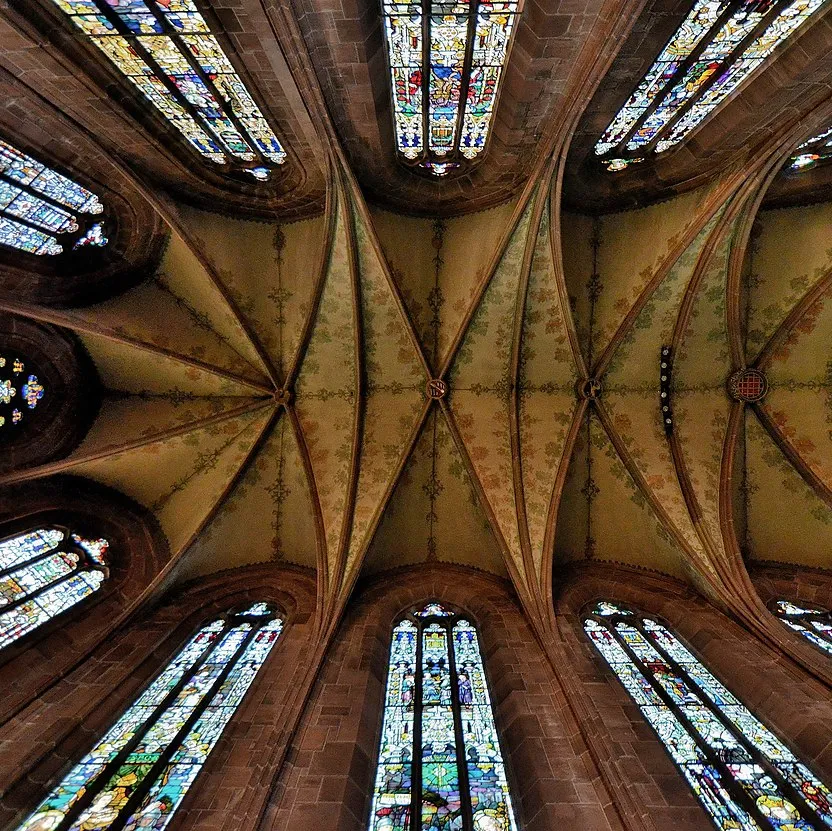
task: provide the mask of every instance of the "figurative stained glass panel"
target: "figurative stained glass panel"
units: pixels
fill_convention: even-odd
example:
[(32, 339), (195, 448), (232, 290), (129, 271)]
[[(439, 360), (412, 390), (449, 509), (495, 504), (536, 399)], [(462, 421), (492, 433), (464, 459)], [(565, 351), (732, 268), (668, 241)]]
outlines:
[(46, 528), (23, 533), (0, 542), (0, 648), (7, 646), (52, 618), (71, 608), (100, 588), (107, 575), (107, 559), (108, 543), (105, 539), (89, 540), (56, 528)]
[(666, 45), (650, 69), (613, 119), (595, 146), (595, 151), (609, 171), (618, 171), (643, 160), (651, 152), (660, 153), (680, 143), (759, 67), (778, 45), (783, 43), (824, 4), (824, 0), (697, 0), (688, 15)]
[(101, 223), (93, 221), (104, 209), (99, 197), (4, 141), (0, 140), (0, 243), (35, 255), (57, 255), (66, 250), (87, 246), (102, 247), (108, 243)]
[(19, 426), (38, 406), (46, 394), (46, 390), (30, 366), (27, 371), (27, 362), (18, 357), (0, 354), (0, 435), (12, 435)]
[(832, 795), (823, 783), (684, 647), (665, 626), (605, 600), (593, 608), (583, 624), (588, 636), (651, 725), (719, 831), (762, 831), (773, 828), (782, 831), (818, 831), (832, 824)]
[(786, 600), (778, 600), (773, 607), (774, 614), (788, 626), (798, 632), (817, 647), (832, 655), (832, 615), (831, 611), (810, 607), (799, 606)]
[(521, 2), (513, 0), (382, 0), (382, 6), (392, 93), (396, 146), (401, 158), (436, 176), (442, 176), (479, 156), (485, 149), (502, 74)]
[(111, 828), (164, 830), (236, 710), (281, 633), (283, 623), (268, 606), (265, 614), (260, 603), (250, 609), (209, 623), (195, 635), (103, 737), (20, 827), (18, 831), (67, 831), (71, 829), (105, 830)]
[(248, 172), (257, 180), (266, 180), (272, 167), (283, 163), (287, 156), (284, 148), (192, 0), (53, 0), (196, 151), (217, 164), (228, 164)]
[(486, 831), (517, 831), (475, 627), (439, 604), (433, 602), (400, 623), (393, 632), (379, 756), (370, 823), (371, 831), (453, 831), (464, 828)]

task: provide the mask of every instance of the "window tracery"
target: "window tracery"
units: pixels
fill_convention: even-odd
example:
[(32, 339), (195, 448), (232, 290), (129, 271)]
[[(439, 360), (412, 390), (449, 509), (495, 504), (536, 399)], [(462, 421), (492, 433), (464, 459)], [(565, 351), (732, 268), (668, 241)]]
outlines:
[(68, 249), (75, 250), (86, 247), (102, 247), (108, 243), (102, 222), (96, 219), (102, 214), (104, 207), (96, 195), (4, 141), (0, 139), (0, 243), (34, 255), (57, 255)]
[(803, 607), (782, 599), (774, 603), (772, 609), (775, 615), (784, 623), (830, 655), (832, 655), (832, 612), (812, 607)]
[(281, 633), (283, 623), (269, 603), (257, 603), (243, 611), (217, 619), (202, 627), (83, 759), (50, 794), (20, 827), (18, 831), (51, 831), (124, 829), (128, 831), (165, 828), (236, 710)]
[(284, 163), (287, 154), (193, 0), (52, 0), (106, 56), (198, 153), (210, 161), (244, 171), (258, 181), (268, 180), (272, 166)]
[(26, 363), (18, 357), (6, 357), (0, 353), (0, 428), (5, 431), (18, 425), (24, 420), (24, 414), (35, 409), (44, 397), (46, 390), (39, 381), (37, 375), (26, 371)]
[(105, 539), (89, 540), (62, 528), (43, 528), (17, 535), (0, 542), (0, 648), (4, 648), (58, 615), (68, 610), (99, 589), (107, 576), (107, 559), (108, 543)]
[(397, 152), (402, 161), (436, 176), (443, 176), (480, 155), (486, 146), (502, 74), (521, 3), (516, 0), (381, 0), (393, 100), (393, 110)]
[(595, 605), (584, 620), (585, 632), (649, 722), (719, 831), (761, 831), (765, 829), (817, 831), (832, 824), (832, 793), (753, 714), (698, 661), (665, 626), (652, 619), (605, 600)]
[(609, 171), (615, 172), (642, 161), (651, 153), (660, 153), (680, 143), (759, 67), (768, 56), (824, 5), (825, 0), (696, 0), (688, 15), (595, 145), (595, 153)]
[(379, 757), (369, 831), (450, 831), (458, 829), (517, 831), (475, 626), (436, 602), (402, 620), (393, 630)]

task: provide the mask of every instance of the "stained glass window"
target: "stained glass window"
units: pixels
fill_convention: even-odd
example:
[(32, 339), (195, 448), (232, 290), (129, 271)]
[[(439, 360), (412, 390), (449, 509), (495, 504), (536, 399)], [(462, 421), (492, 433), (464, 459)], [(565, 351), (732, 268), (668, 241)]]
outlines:
[(118, 720), (112, 728), (50, 794), (17, 831), (67, 831), (80, 828), (90, 831), (153, 829), (157, 831), (166, 827), (230, 720), (281, 633), (282, 623), (270, 606), (255, 604), (250, 609), (218, 619), (202, 627)]
[(766, 58), (824, 4), (827, 0), (696, 0), (691, 10), (632, 94), (619, 111), (595, 146), (595, 152), (609, 171), (617, 171), (643, 160), (650, 153), (660, 153), (680, 143), (763, 63)]
[(23, 422), (25, 415), (36, 409), (46, 392), (37, 375), (27, 369), (27, 364), (19, 358), (0, 354), (0, 429), (3, 435), (12, 435), (17, 427)]
[(229, 164), (248, 173), (257, 180), (267, 180), (271, 168), (286, 161), (286, 152), (236, 71), (193, 0), (53, 0), (184, 138), (202, 156), (218, 164)]
[(396, 147), (401, 160), (437, 176), (442, 176), (479, 156), (486, 146), (501, 77), (521, 3), (517, 0), (381, 0), (391, 81)]
[(832, 127), (829, 127), (797, 147), (799, 152), (792, 156), (789, 161), (789, 169), (793, 171), (800, 171), (809, 169), (819, 164), (829, 162), (832, 158)]
[(832, 794), (804, 764), (695, 658), (667, 628), (655, 620), (607, 602), (592, 609), (584, 623), (585, 632), (631, 696), (679, 768), (713, 822), (720, 831), (796, 831), (818, 831), (832, 825)]
[(59, 528), (44, 528), (17, 535), (0, 542), (0, 648), (5, 647), (54, 617), (68, 610), (100, 588), (107, 575), (107, 540), (88, 540)]
[(517, 831), (476, 631), (471, 623), (434, 602), (400, 622), (393, 631), (381, 741), (369, 831), (457, 831), (463, 829), (498, 831)]
[(104, 234), (103, 225), (95, 220), (103, 211), (103, 206), (96, 195), (0, 139), (0, 243), (35, 255), (53, 255), (85, 246), (105, 246), (108, 241)]
[(781, 619), (786, 625), (798, 632), (808, 640), (828, 653), (832, 655), (832, 612), (817, 608), (800, 606), (785, 600), (778, 600), (773, 604), (772, 609), (775, 615)]

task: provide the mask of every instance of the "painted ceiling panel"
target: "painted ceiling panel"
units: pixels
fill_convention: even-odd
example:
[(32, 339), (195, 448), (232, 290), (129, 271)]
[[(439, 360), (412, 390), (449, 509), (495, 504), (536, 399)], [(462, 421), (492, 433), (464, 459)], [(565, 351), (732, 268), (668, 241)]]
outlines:
[[(73, 311), (73, 316), (94, 326), (104, 326), (128, 337), (173, 353), (195, 359), (261, 385), (268, 381), (242, 358), (239, 354), (211, 328), (205, 317), (200, 317), (182, 300), (174, 295), (160, 282), (146, 281), (123, 295), (90, 308)], [(147, 315), (146, 309), (153, 309), (153, 315)]]
[(788, 336), (774, 352), (772, 360), (767, 369), (767, 374), (772, 385), (799, 386), (817, 390), (827, 387), (832, 381), (830, 374), (832, 370), (832, 301), (832, 282), (830, 282), (824, 294), (808, 307)]
[(387, 506), (369, 549), (364, 566), (365, 573), (374, 573), (389, 568), (421, 562), (447, 562), (473, 566), (501, 576), (507, 576), (500, 549), (478, 499), (477, 494), (440, 409), (434, 405), (428, 417)]
[(310, 310), (319, 276), (320, 260), (324, 243), (324, 216), (291, 223), (243, 220), (192, 209), (185, 213), (188, 223), (224, 285), (230, 290), (235, 301), (279, 372), (284, 377), (297, 349), (298, 343)]
[(353, 213), (358, 261), (362, 333), (367, 390), (359, 465), (358, 487), (347, 567), (351, 569), (359, 566), (387, 494), (392, 490), (424, 408), (426, 375), (406, 319), (396, 299), (393, 284), (387, 279), (371, 227), (366, 225), (359, 211)]
[(216, 421), (232, 416), (243, 408), (267, 407), (268, 402), (261, 399), (249, 399), (233, 397), (222, 397), (128, 396), (122, 397), (106, 396), (94, 425), (77, 449), (69, 458), (82, 457), (109, 452), (126, 445), (150, 442), (168, 432), (195, 429), (207, 420)]
[[(227, 304), (222, 294), (194, 250), (176, 231), (171, 230), (166, 249), (156, 276), (160, 283), (192, 310), (196, 318), (206, 323), (253, 367), (263, 375), (267, 372), (239, 321)], [(183, 209), (183, 217), (189, 217), (188, 209)]]
[(270, 412), (260, 410), (181, 435), (168, 438), (98, 461), (87, 462), (74, 469), (77, 473), (114, 487), (150, 508), (159, 518), (174, 552), (186, 542), (219, 498), (270, 417)]
[(239, 382), (219, 373), (164, 355), (100, 335), (78, 332), (79, 337), (95, 363), (102, 383), (106, 389), (136, 394), (159, 395), (171, 395), (178, 398), (191, 396), (208, 397), (251, 397), (260, 391), (247, 383)]
[(315, 514), (301, 457), (289, 419), (281, 414), (256, 458), (244, 473), (218, 512), (189, 550), (179, 575), (183, 579), (256, 562), (277, 561), (294, 563), (315, 569), (317, 565)]
[(596, 284), (593, 278), (595, 263), (595, 250), (594, 241), (595, 229), (600, 227), (600, 220), (586, 215), (563, 212), (560, 219), (560, 239), (563, 274), (571, 308), (573, 313), (576, 331), (582, 354), (588, 363), (594, 356), (590, 350), (591, 345), (592, 303), (592, 295)]
[(295, 388), (295, 407), (310, 457), (315, 480), (320, 483), (319, 496), (326, 537), (329, 567), (334, 568), (336, 555), (340, 548), (345, 519), (358, 394), (358, 368), (356, 362), (357, 333), (355, 316), (356, 300), (353, 289), (346, 223), (349, 214), (342, 204), (338, 204), (333, 249), (325, 277), (318, 311)]
[(748, 263), (750, 278), (748, 285), (748, 321), (747, 346), (749, 357), (754, 357), (762, 348), (795, 304), (832, 266), (832, 241), (829, 230), (832, 219), (832, 204), (823, 204), (760, 212), (755, 223)]
[(600, 222), (597, 261), (597, 272), (600, 281), (594, 308), (594, 350), (597, 355), (607, 344), (640, 294), (682, 240), (684, 235), (702, 221), (699, 210), (708, 195), (708, 189), (702, 188), (660, 204), (641, 209), (602, 216)]
[(747, 532), (745, 545), (748, 555), (751, 559), (795, 564), (832, 569), (832, 511), (802, 479), (764, 430), (751, 412), (746, 412), (747, 500)]
[(559, 557), (569, 560), (580, 559), (614, 562), (662, 572), (677, 577), (684, 577), (683, 555), (622, 463), (597, 416), (591, 414), (588, 429), (583, 431), (584, 447), (588, 431), (589, 439), (589, 454), (575, 464), (568, 481), (568, 491), (561, 505), (557, 543)]
[(788, 442), (799, 454), (802, 459), (832, 493), (832, 378), (827, 377), (824, 387), (804, 386), (790, 388), (778, 386), (772, 387), (761, 406)]
[(381, 210), (373, 210), (372, 215), (378, 236), (425, 352), (434, 367), (441, 366), (483, 279), (513, 212), (514, 201), (476, 214), (437, 219), (406, 217)]

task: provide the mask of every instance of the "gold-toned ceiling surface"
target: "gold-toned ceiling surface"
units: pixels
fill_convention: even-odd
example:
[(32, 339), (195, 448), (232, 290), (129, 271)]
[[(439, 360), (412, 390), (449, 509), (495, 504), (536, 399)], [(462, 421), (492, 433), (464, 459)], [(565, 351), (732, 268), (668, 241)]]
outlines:
[[(543, 622), (552, 612), (553, 575), (560, 565), (587, 559), (649, 569), (694, 583), (725, 604), (742, 607), (749, 561), (775, 561), (828, 569), (832, 563), (832, 300), (832, 203), (761, 211), (770, 178), (799, 138), (798, 126), (752, 161), (718, 170), (701, 186), (638, 209), (594, 217), (562, 212), (561, 180), (577, 104), (563, 111), (520, 193), (499, 206), (455, 216), (411, 217), (368, 203), (322, 111), (326, 202), (304, 219), (246, 219), (189, 206), (142, 183), (170, 232), (157, 272), (115, 299), (66, 312), (0, 297), (1, 308), (65, 327), (82, 339), (108, 392), (88, 437), (67, 459), (5, 475), (3, 485), (69, 472), (112, 486), (154, 512), (172, 548), (171, 564), (155, 585), (263, 561), (290, 562), (316, 571), (321, 612), (341, 608), (359, 576), (426, 561), (460, 563), (510, 578), (527, 610)], [(747, 365), (764, 370), (772, 388), (760, 405), (733, 403), (724, 387), (730, 373)], [(659, 356), (662, 345), (673, 346), (673, 433), (666, 436), (659, 410)], [(434, 377), (447, 382), (445, 398), (429, 399), (425, 384)], [(579, 392), (589, 378), (600, 381), (600, 395), (590, 402)]]

